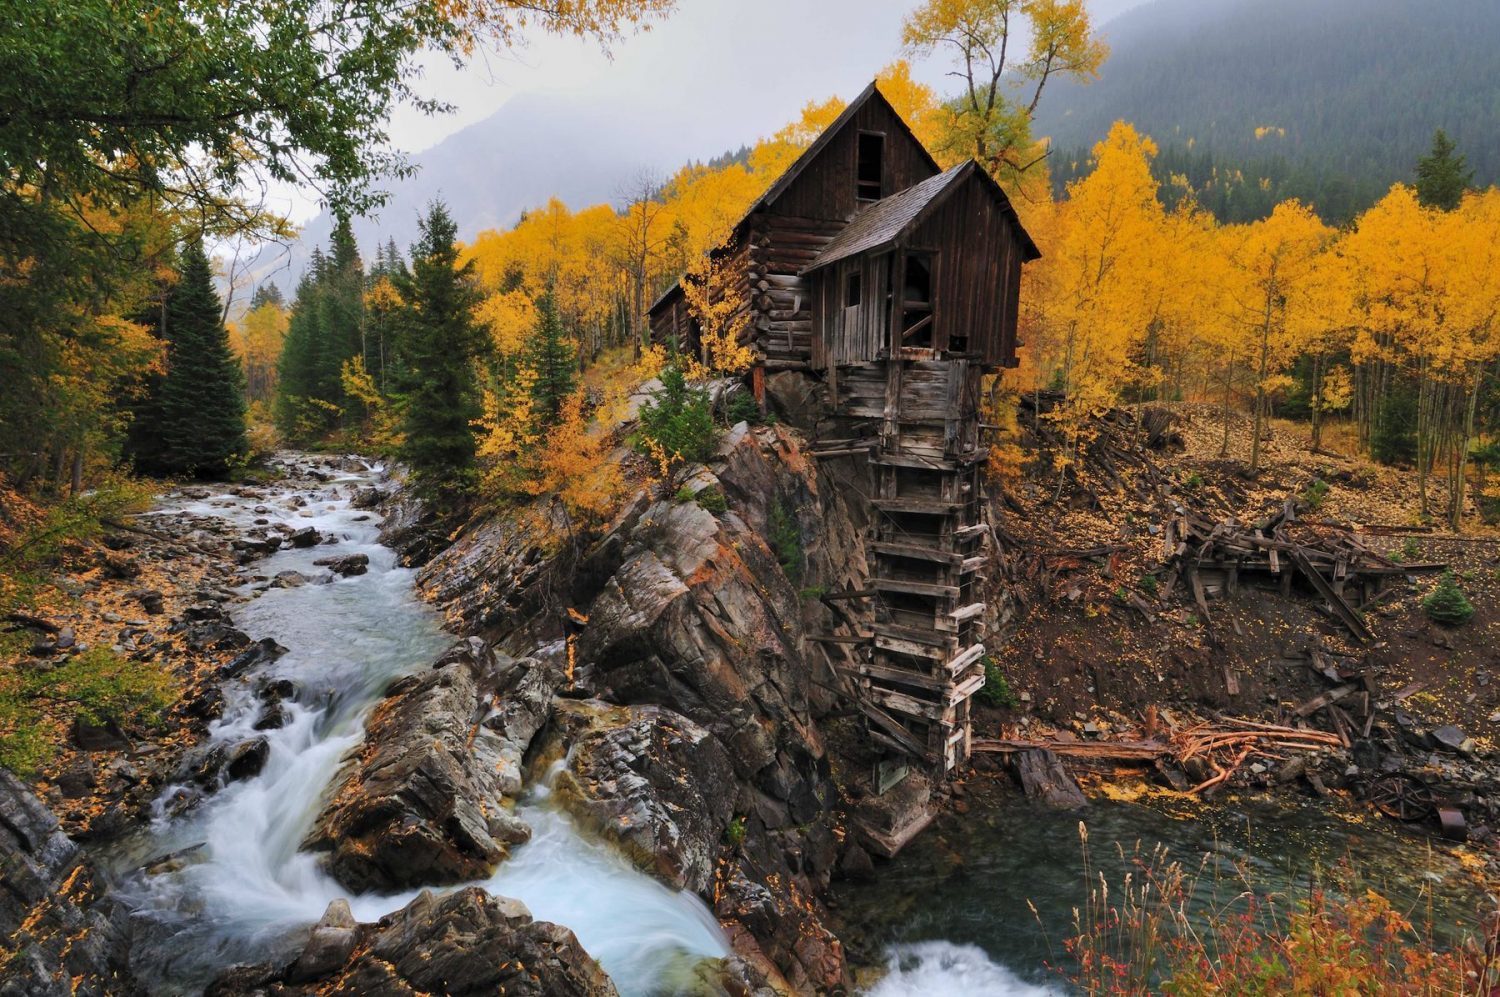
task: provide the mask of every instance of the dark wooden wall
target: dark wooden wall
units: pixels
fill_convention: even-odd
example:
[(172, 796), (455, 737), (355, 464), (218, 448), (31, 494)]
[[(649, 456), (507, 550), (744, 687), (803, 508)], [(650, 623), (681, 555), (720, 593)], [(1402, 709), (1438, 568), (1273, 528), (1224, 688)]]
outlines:
[(910, 248), (937, 252), (934, 293), (937, 304), (934, 348), (949, 349), (954, 336), (967, 335), (966, 353), (974, 354), (984, 366), (1011, 366), (1014, 359), (1023, 245), (1017, 225), (976, 176), (972, 176), (910, 234)]
[(882, 132), (885, 136), (883, 192), (886, 197), (935, 175), (939, 172), (884, 99), (866, 101), (793, 182), (767, 209), (770, 214), (806, 218), (849, 220), (860, 207), (856, 195), (855, 175), (858, 135), (860, 131)]

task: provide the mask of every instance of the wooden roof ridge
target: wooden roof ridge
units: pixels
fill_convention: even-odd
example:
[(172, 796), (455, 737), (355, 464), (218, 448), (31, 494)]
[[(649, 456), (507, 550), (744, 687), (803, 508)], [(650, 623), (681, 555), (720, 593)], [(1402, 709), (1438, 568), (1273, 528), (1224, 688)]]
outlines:
[[(904, 132), (935, 172), (941, 175), (942, 169), (930, 152), (878, 88), (878, 80), (872, 80), (809, 145), (777, 179), (750, 206), (729, 231), (736, 233), (753, 214), (769, 206), (785, 192), (797, 178), (853, 119), (862, 107), (872, 99), (878, 98), (886, 104)], [(648, 307), (648, 314), (655, 311), (663, 304), (681, 291), (682, 274)]]

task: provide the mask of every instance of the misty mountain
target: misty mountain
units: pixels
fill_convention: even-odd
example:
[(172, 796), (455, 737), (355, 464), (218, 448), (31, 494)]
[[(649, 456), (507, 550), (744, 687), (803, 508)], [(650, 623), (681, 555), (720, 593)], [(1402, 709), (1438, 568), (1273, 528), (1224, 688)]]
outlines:
[(1167, 149), (1241, 166), (1281, 163), (1285, 171), (1303, 171), (1308, 182), (1330, 183), (1335, 176), (1352, 189), (1381, 191), (1398, 179), (1410, 179), (1415, 160), (1429, 149), (1434, 128), (1445, 129), (1468, 159), (1481, 185), (1500, 180), (1500, 4), (1493, 0), (1158, 0), (1120, 15), (1100, 28), (1113, 50), (1096, 82), (1086, 85), (1064, 80), (1048, 87), (1036, 123), (1036, 134), (1051, 136), (1063, 169), (1106, 135), (1115, 119), (1129, 120)]
[[(540, 206), (555, 195), (573, 207), (615, 200), (621, 188), (644, 168), (665, 174), (692, 157), (685, 143), (642, 142), (639, 111), (628, 113), (605, 102), (585, 103), (566, 98), (522, 94), (509, 101), (493, 114), (410, 159), (417, 171), (409, 178), (379, 184), (391, 197), (379, 213), (353, 221), (356, 238), (366, 257), (389, 238), (405, 253), (419, 236), (419, 219), (428, 203), (441, 197), (459, 226), (459, 237), (468, 240), (484, 229), (512, 227), (526, 209)], [(253, 283), (273, 282), (289, 295), (308, 262), (312, 246), (327, 246), (332, 230), (332, 218), (324, 212), (307, 222), (296, 244), (267, 247), (249, 269)]]

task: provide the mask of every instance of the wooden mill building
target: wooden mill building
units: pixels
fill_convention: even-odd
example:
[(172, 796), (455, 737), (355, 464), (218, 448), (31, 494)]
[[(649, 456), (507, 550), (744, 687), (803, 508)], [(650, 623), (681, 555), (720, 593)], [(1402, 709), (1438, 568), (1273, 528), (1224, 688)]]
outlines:
[[(982, 537), (981, 476), (987, 449), (980, 440), (980, 388), (983, 375), (1014, 365), (1021, 266), (1040, 255), (999, 186), (973, 160), (944, 171), (872, 83), (753, 205), (717, 253), (751, 312), (746, 334), (758, 357), (753, 379), (760, 397), (766, 371), (803, 370), (822, 378), (839, 427), (836, 438), (818, 441), (824, 454), (868, 454), (872, 478), (873, 534), (869, 539), (869, 588), (873, 593), (869, 644), (853, 674), (872, 737), (891, 749), (951, 768), (969, 756), (969, 700), (984, 684), (983, 604), (977, 595)], [(651, 307), (650, 322), (655, 340), (697, 350), (699, 333), (678, 283)]]

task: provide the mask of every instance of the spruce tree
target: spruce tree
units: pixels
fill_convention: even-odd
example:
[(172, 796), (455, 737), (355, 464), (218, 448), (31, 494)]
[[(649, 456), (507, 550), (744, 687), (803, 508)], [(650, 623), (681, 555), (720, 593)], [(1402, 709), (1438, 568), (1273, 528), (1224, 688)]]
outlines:
[(486, 343), (485, 335), (471, 314), (481, 297), (476, 285), (472, 260), (459, 266), (455, 224), (441, 202), (434, 202), (421, 223), (421, 239), (413, 246), (409, 271), (398, 273), (396, 279), (403, 302), (399, 355), (404, 403), (402, 456), (420, 493), (447, 505), (476, 484), (475, 438), (470, 424), (482, 414), (474, 364)]
[(340, 217), (336, 224), (320, 281), (321, 337), (316, 356), (314, 397), (346, 409), (342, 380), (342, 370), (346, 361), (363, 354), (363, 307), (364, 275), (363, 266), (348, 218)]
[(235, 459), (247, 453), (242, 371), (230, 345), (209, 262), (200, 242), (193, 240), (182, 252), (179, 280), (167, 300), (163, 315), (168, 346), (166, 368), (157, 401), (159, 420), (155, 431), (160, 447), (157, 470), (170, 473), (206, 476), (225, 474)]
[(527, 361), (537, 375), (532, 390), (535, 416), (546, 426), (555, 425), (565, 401), (571, 394), (575, 386), (577, 361), (575, 348), (565, 334), (552, 292), (548, 289), (538, 300), (538, 322), (536, 334), (527, 347)]
[(277, 366), (277, 392), (273, 412), (277, 428), (284, 438), (295, 443), (311, 442), (305, 438), (309, 416), (316, 413), (309, 400), (316, 395), (316, 358), (322, 340), (319, 277), (321, 253), (315, 253), (314, 268), (304, 274), (298, 284), (290, 311), (288, 327)]
[(1473, 181), (1473, 170), (1468, 168), (1464, 156), (1455, 154), (1456, 146), (1441, 128), (1434, 133), (1432, 148), (1429, 154), (1419, 160), (1416, 169), (1417, 180), (1416, 188), (1419, 201), (1425, 206), (1451, 211), (1458, 207)]

